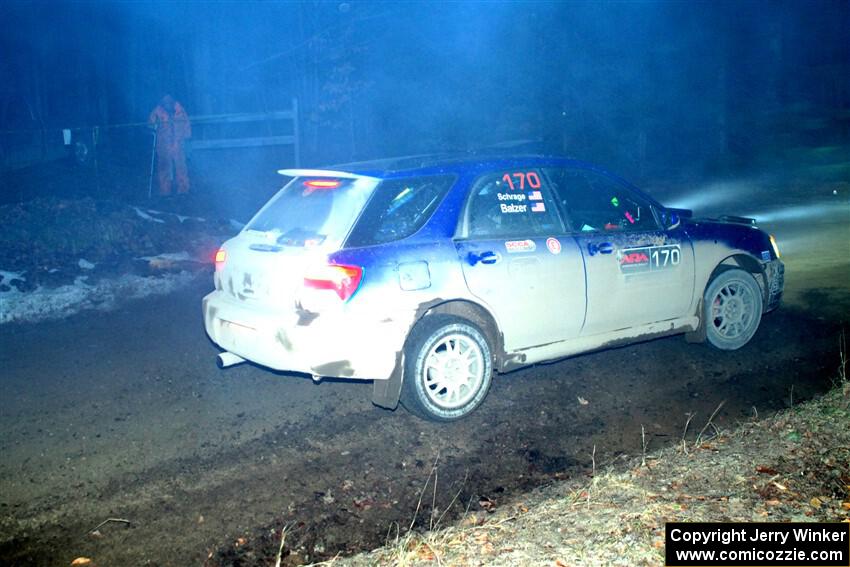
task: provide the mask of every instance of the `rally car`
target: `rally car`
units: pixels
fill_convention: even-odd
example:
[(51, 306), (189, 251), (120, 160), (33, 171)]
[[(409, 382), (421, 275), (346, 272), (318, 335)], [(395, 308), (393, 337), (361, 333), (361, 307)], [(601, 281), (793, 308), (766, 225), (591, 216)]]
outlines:
[(281, 170), (290, 180), (235, 237), (224, 243), (216, 255), (215, 290), (203, 299), (204, 324), (209, 337), (224, 350), (217, 358), (220, 368), (247, 360), (269, 368), (312, 375), (373, 381), (373, 403), (393, 410), (400, 403), (422, 417), (445, 422), (462, 418), (483, 403), (494, 374), (597, 349), (679, 333), (722, 350), (740, 349), (754, 336), (763, 314), (779, 306), (785, 272), (775, 240), (746, 218), (693, 219), (690, 211), (666, 208), (625, 181), (592, 165), (570, 159), (541, 157), (487, 158), (417, 157), (312, 170)]

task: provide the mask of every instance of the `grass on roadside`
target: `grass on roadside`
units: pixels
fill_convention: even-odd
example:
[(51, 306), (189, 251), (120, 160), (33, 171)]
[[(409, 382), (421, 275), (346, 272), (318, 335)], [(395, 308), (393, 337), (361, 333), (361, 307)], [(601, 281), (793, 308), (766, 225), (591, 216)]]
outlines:
[(847, 377), (843, 332), (841, 356), (835, 387), (825, 395), (766, 418), (755, 419), (731, 431), (721, 431), (709, 421), (693, 442), (683, 439), (680, 445), (638, 457), (627, 463), (609, 467), (587, 479), (577, 479), (544, 487), (494, 512), (468, 512), (457, 525), (437, 528), (423, 533), (412, 531), (392, 539), (386, 547), (347, 559), (332, 561), (333, 565), (507, 565), (550, 565), (558, 567), (585, 565), (658, 565), (664, 562), (664, 523), (670, 521), (748, 522), (819, 521), (850, 521), (850, 382)]

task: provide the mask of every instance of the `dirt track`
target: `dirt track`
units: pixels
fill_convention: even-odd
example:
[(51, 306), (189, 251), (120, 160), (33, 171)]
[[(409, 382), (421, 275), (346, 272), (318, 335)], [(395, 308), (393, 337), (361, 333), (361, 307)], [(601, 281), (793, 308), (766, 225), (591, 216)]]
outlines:
[[(675, 337), (518, 371), (497, 380), (485, 406), (467, 421), (447, 426), (422, 422), (399, 410), (392, 414), (369, 404), (370, 385), (331, 381), (315, 385), (308, 379), (275, 374), (248, 364), (221, 372), (214, 367), (214, 347), (203, 334), (198, 304), (209, 284), (203, 280), (193, 288), (168, 297), (134, 303), (113, 313), (85, 313), (60, 322), (0, 327), (3, 402), (0, 476), (1, 556), (13, 564), (67, 564), (78, 555), (93, 557), (99, 565), (261, 564), (276, 552), (277, 530), (288, 524), (288, 542), (307, 560), (380, 545), (389, 531), (408, 528), (432, 464), (438, 459), (437, 507), (443, 509), (459, 491), (453, 514), (485, 496), (496, 503), (553, 478), (582, 474), (589, 465), (594, 444), (598, 464), (641, 452), (640, 428), (645, 427), (649, 448), (678, 441), (688, 412), (700, 427), (720, 402), (727, 401), (715, 422), (723, 427), (825, 390), (837, 360), (838, 324), (788, 308), (767, 316), (754, 342), (741, 352), (722, 354)], [(428, 525), (434, 495), (429, 491), (416, 522)], [(112, 522), (100, 528), (100, 538), (85, 534), (103, 520), (116, 517), (131, 520), (130, 526)]]
[[(422, 494), (433, 463), (437, 462), (436, 508), (443, 511), (456, 494), (458, 498), (443, 522), (484, 500), (499, 506), (532, 486), (587, 472), (595, 445), (598, 467), (642, 452), (641, 425), (646, 431), (648, 450), (679, 441), (688, 414), (695, 413), (689, 435), (694, 436), (720, 402), (726, 402), (714, 421), (720, 428), (793, 403), (827, 389), (838, 365), (838, 336), (850, 313), (849, 217), (844, 195), (823, 217), (800, 217), (767, 229), (778, 233), (788, 269), (786, 306), (767, 316), (752, 343), (739, 352), (721, 353), (674, 337), (526, 369), (498, 378), (484, 406), (461, 424), (437, 425), (417, 420), (402, 410), (392, 413), (371, 406), (369, 385), (327, 381), (317, 385), (305, 378), (276, 374), (247, 364), (220, 372), (214, 365), (215, 348), (204, 335), (199, 301), (211, 284), (204, 276), (193, 287), (169, 296), (137, 301), (110, 313), (90, 312), (50, 323), (0, 325), (0, 560), (10, 565), (67, 565), (77, 556), (92, 557), (99, 566), (166, 565), (269, 565), (278, 547), (280, 530), (286, 525), (290, 564), (378, 546), (412, 523), (426, 527), (432, 520), (433, 484)], [(131, 525), (109, 522), (92, 535), (88, 532), (108, 518), (130, 519)]]

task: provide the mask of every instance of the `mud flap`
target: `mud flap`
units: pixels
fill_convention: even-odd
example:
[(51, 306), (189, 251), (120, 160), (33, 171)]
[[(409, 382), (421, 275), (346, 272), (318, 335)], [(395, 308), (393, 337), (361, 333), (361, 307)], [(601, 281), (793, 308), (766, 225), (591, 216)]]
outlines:
[(395, 367), (389, 379), (385, 380), (373, 380), (373, 386), (372, 403), (378, 406), (386, 409), (395, 410), (399, 403), (403, 379), (404, 357), (403, 353), (400, 353)]
[(699, 325), (697, 329), (693, 331), (685, 333), (685, 338), (688, 343), (704, 343), (707, 339), (707, 334), (706, 319), (704, 307), (704, 298), (700, 298), (698, 304), (697, 315), (699, 318)]

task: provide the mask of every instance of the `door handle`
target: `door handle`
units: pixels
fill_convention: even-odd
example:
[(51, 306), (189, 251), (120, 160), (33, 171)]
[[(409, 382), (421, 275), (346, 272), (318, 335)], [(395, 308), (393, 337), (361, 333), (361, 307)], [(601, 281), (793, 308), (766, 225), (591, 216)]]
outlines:
[(470, 265), (473, 266), (480, 262), (480, 263), (489, 265), (496, 264), (500, 260), (501, 256), (497, 252), (491, 251), (485, 251), (478, 254), (471, 252), (469, 253), (467, 258)]
[(598, 243), (600, 244), (592, 243), (588, 243), (588, 252), (591, 257), (597, 254), (610, 254), (613, 252), (614, 248), (613, 244), (608, 242)]

